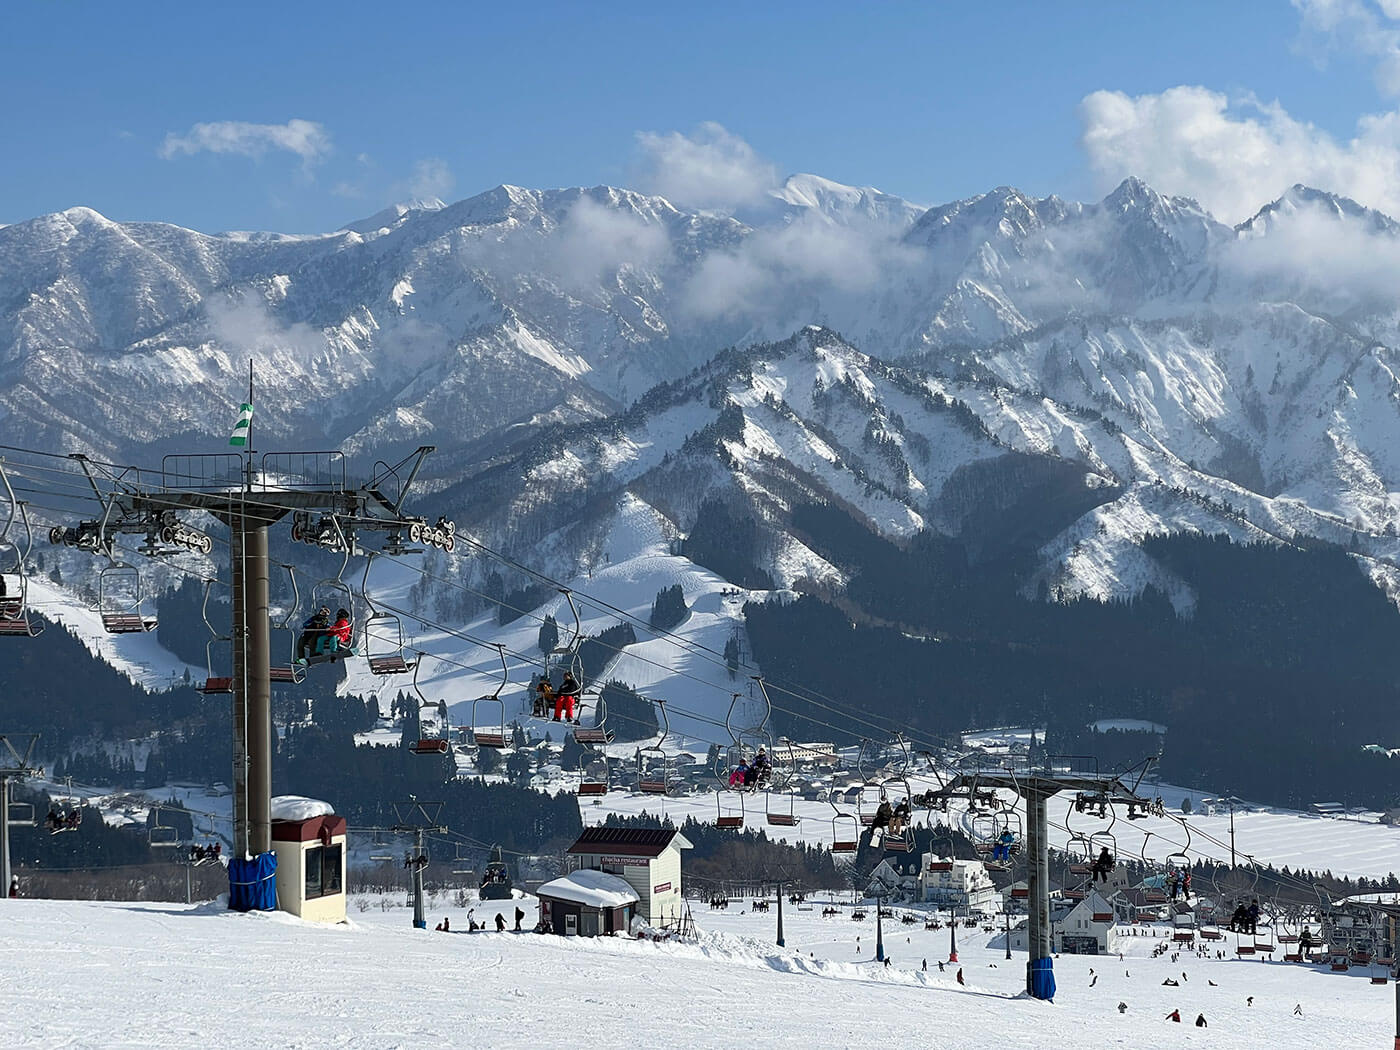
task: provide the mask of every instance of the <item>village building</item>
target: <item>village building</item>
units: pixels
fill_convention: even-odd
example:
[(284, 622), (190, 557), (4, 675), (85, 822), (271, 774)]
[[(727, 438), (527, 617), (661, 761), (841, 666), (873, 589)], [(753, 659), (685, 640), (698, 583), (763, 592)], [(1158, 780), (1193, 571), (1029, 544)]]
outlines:
[[(1095, 890), (1091, 890), (1079, 901), (1063, 900), (1051, 903), (1051, 938), (1052, 950), (1063, 954), (1107, 954), (1112, 950), (1111, 942), (1115, 921), (1114, 911), (1111, 903)], [(1010, 946), (1012, 951), (1026, 951), (1028, 947), (1028, 922), (1024, 919), (1011, 929)]]
[(580, 869), (543, 884), (538, 888), (540, 929), (560, 935), (588, 937), (628, 932), (637, 909), (639, 899), (635, 890), (619, 876), (592, 869)]
[(922, 901), (955, 911), (994, 913), (999, 902), (999, 894), (981, 861), (939, 857), (933, 853), (923, 854), (918, 879), (919, 896)]
[(691, 844), (674, 829), (645, 829), (598, 826), (585, 829), (578, 839), (567, 851), (571, 873), (584, 869), (592, 869), (619, 877), (636, 893), (638, 900), (636, 914), (646, 923), (655, 927), (678, 923), (683, 915), (681, 850), (693, 848)]

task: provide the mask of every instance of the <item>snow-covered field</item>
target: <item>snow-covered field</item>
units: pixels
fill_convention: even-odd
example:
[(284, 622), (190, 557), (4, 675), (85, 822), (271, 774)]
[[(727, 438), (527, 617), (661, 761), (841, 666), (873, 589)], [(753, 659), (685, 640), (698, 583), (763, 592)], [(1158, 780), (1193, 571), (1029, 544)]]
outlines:
[[(0, 901), (0, 956), (7, 961), (0, 987), (0, 1045), (8, 1048), (91, 1047), (579, 1047), (843, 1047), (996, 1048), (1141, 1047), (1308, 1048), (1389, 1044), (1394, 1006), (1392, 988), (1371, 985), (1362, 973), (1336, 974), (1282, 962), (1151, 958), (1155, 938), (1122, 937), (1125, 958), (1060, 956), (1054, 1004), (1023, 998), (1024, 956), (1007, 961), (993, 934), (959, 928), (959, 964), (938, 973), (937, 962), (948, 957), (948, 933), (886, 919), (885, 943), (891, 966), (874, 963), (875, 920), (822, 919), (819, 910), (784, 909), (786, 947), (773, 944), (777, 912), (750, 913), (743, 900), (718, 913), (699, 904), (696, 943), (662, 944), (618, 938), (589, 941), (522, 934), (468, 933), (462, 907), (430, 912), (429, 927), (449, 916), (454, 932), (414, 931), (400, 897), (388, 911), (354, 909), (344, 926), (320, 927), (282, 915), (235, 915), (214, 904), (199, 906), (52, 901)], [(521, 905), (533, 923), (535, 901), (476, 903), (477, 919)], [(1183, 1023), (1164, 1020), (1176, 1008)], [(1193, 1027), (1200, 1012), (1210, 1027)]]

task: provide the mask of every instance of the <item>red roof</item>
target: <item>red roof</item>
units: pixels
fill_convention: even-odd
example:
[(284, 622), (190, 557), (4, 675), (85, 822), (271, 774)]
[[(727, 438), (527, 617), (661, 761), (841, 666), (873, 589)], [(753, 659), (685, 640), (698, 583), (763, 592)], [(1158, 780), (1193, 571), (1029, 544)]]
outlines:
[(271, 838), (275, 841), (308, 842), (323, 837), (323, 828), (325, 838), (346, 835), (347, 823), (345, 816), (328, 815), (299, 821), (275, 820), (271, 822)]
[(626, 856), (657, 857), (668, 848), (679, 833), (674, 829), (642, 829), (599, 826), (586, 828), (575, 843), (566, 851), (570, 854), (608, 854)]

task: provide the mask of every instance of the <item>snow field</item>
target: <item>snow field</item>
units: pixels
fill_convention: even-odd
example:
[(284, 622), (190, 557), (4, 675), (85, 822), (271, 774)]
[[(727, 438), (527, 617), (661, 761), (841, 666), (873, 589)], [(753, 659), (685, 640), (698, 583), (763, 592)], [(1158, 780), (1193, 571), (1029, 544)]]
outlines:
[[(1060, 956), (1054, 1004), (1023, 998), (1024, 958), (1006, 961), (992, 934), (959, 927), (959, 963), (938, 974), (937, 961), (947, 956), (948, 933), (884, 920), (889, 968), (874, 963), (874, 918), (856, 922), (784, 906), (785, 949), (772, 944), (777, 910), (751, 914), (741, 899), (718, 913), (698, 902), (696, 943), (661, 944), (618, 938), (591, 941), (510, 933), (466, 933), (466, 910), (456, 906), (428, 914), (429, 931), (412, 931), (407, 908), (355, 910), (344, 926), (322, 927), (279, 914), (234, 915), (217, 903), (197, 906), (22, 900), (0, 904), (0, 949), (10, 964), (0, 988), (0, 1044), (18, 1050), (41, 1047), (463, 1047), (497, 1048), (655, 1045), (706, 1048), (761, 1041), (765, 1047), (1056, 1048), (1089, 1047), (1315, 1047), (1335, 1045), (1348, 1033), (1366, 1045), (1389, 1039), (1393, 991), (1357, 977), (1280, 963), (1151, 958), (1151, 938), (1125, 938), (1126, 958)], [(478, 920), (522, 907), (533, 924), (535, 901), (473, 903)], [(445, 914), (453, 923), (451, 934), (431, 931)], [(1182, 1010), (1181, 1026), (1163, 1020), (1171, 1009)], [(1202, 1011), (1210, 1027), (1190, 1025)]]

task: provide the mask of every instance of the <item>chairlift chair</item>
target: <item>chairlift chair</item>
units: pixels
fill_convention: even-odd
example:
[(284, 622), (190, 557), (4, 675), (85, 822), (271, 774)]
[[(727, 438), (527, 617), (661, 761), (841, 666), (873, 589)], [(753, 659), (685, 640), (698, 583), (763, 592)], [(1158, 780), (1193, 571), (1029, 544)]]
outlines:
[(723, 830), (741, 830), (745, 824), (745, 813), (744, 792), (724, 789), (715, 792), (717, 807), (716, 828)]
[(233, 693), (233, 676), (215, 676), (213, 666), (213, 648), (216, 643), (231, 641), (228, 637), (221, 636), (210, 620), (208, 613), (208, 603), (214, 579), (205, 579), (203, 599), (201, 606), (201, 616), (211, 635), (210, 639), (206, 642), (206, 657), (207, 675), (204, 683), (197, 687), (198, 691), (206, 695), (224, 695)]
[(37, 822), (35, 807), (31, 802), (12, 802), (8, 803), (7, 818), (8, 823), (13, 826), (35, 826)]
[(670, 788), (672, 765), (670, 758), (662, 746), (669, 735), (669, 721), (664, 700), (657, 699), (652, 701), (661, 715), (662, 724), (661, 735), (654, 744), (636, 749), (638, 788), (643, 794), (662, 795), (667, 794)]
[(370, 595), (369, 577), (375, 554), (371, 553), (367, 559), (361, 590), (367, 609), (367, 614), (361, 629), (361, 635), (369, 668), (373, 674), (386, 675), (410, 673), (414, 670), (417, 662), (408, 660), (404, 654), (404, 639), (402, 623), (398, 616), (376, 608)]
[(609, 789), (610, 771), (607, 756), (605, 752), (599, 752), (597, 757), (590, 761), (585, 763), (581, 776), (577, 794), (582, 797), (595, 797), (605, 795)]
[(860, 831), (860, 825), (855, 815), (841, 810), (835, 803), (835, 790), (833, 790), (827, 799), (834, 812), (832, 819), (832, 831), (833, 835), (831, 851), (834, 855), (843, 856), (853, 855), (858, 851)]
[(580, 695), (576, 717), (581, 722), (585, 699), (593, 699), (595, 713), (594, 724), (588, 727), (577, 725), (573, 732), (575, 742), (583, 746), (608, 744), (614, 740), (614, 732), (607, 727), (607, 707), (601, 691)]
[(178, 826), (160, 824), (162, 817), (162, 809), (158, 806), (154, 812), (154, 822), (148, 827), (148, 844), (154, 848), (166, 848), (178, 846), (180, 841)]
[[(11, 511), (0, 534), (0, 636), (35, 638), (43, 629), (43, 621), (31, 620), (28, 599), (28, 574), (25, 563), (32, 546), (33, 534), (25, 503), (16, 499), (8, 478), (0, 461), (0, 480), (3, 484)], [(10, 538), (10, 532), (17, 518), (23, 526), (23, 540)]]
[[(509, 739), (506, 724), (506, 706), (500, 695), (509, 683), (509, 674), (502, 643), (495, 646), (502, 664), (502, 680), (494, 693), (480, 697), (472, 701), (470, 723), (473, 739), (478, 746), (499, 749), (506, 748)], [(482, 711), (498, 710), (499, 721), (494, 716), (489, 722), (482, 719)]]
[(409, 749), (412, 754), (441, 755), (450, 752), (450, 725), (442, 713), (445, 708), (445, 702), (432, 703), (423, 695), (418, 683), (418, 669), (421, 665), (421, 659), (413, 662), (413, 674), (412, 689), (418, 700), (418, 716), (419, 730), (417, 738), (409, 742)]
[(289, 634), (288, 650), (290, 662), (286, 665), (270, 665), (269, 670), (269, 681), (275, 685), (299, 684), (304, 680), (306, 667), (298, 662), (298, 647), (300, 628), (296, 621), (301, 603), (300, 594), (294, 567), (283, 562), (282, 567), (287, 573), (292, 592), (293, 600), (286, 614), (282, 619), (271, 624), (271, 629), (279, 632), (284, 631)]
[(158, 625), (156, 617), (145, 615), (142, 610), (144, 598), (140, 573), (133, 565), (115, 561), (100, 571), (98, 582), (98, 610), (105, 631), (112, 634), (148, 633)]
[(795, 827), (801, 820), (794, 812), (795, 800), (794, 793), (790, 791), (778, 792), (785, 795), (788, 801), (786, 809), (774, 805), (774, 792), (770, 790), (766, 794), (766, 803), (765, 808), (766, 822), (770, 825), (788, 827)]

